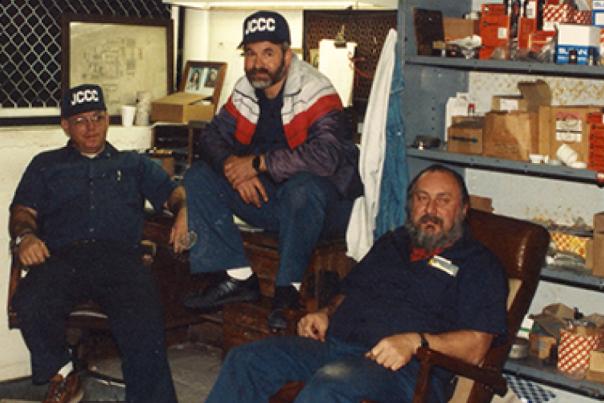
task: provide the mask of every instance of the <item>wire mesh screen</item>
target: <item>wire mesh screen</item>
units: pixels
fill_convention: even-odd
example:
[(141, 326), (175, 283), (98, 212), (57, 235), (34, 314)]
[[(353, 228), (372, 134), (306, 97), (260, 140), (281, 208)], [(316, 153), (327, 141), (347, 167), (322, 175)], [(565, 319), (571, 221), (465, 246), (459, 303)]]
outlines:
[(5, 107), (55, 107), (59, 105), (61, 90), (61, 15), (68, 13), (75, 14), (170, 19), (170, 10), (168, 5), (163, 4), (161, 0), (0, 0), (0, 85), (0, 106)]

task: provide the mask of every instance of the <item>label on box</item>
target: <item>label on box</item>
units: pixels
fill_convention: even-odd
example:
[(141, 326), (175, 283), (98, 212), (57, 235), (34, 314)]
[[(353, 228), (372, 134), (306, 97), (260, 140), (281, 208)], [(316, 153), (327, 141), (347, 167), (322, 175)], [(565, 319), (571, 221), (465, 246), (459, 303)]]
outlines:
[(537, 18), (537, 1), (533, 0), (529, 0), (527, 6), (526, 4), (525, 17), (533, 19)]
[(497, 31), (497, 38), (500, 39), (507, 39), (508, 37), (508, 29), (505, 27), (499, 27)]
[(592, 0), (592, 10), (604, 10), (604, 0)]
[[(587, 65), (589, 56), (589, 47), (585, 46), (567, 45), (558, 45), (556, 48), (556, 64), (569, 64), (569, 55), (572, 50), (576, 51), (576, 64), (581, 65)], [(593, 48), (594, 52), (595, 54), (595, 48)]]
[(604, 9), (603, 11), (597, 12), (593, 12), (592, 17), (592, 21), (593, 25), (597, 26), (602, 27), (604, 26)]
[(501, 111), (509, 111), (518, 110), (519, 108), (519, 103), (517, 99), (509, 99), (501, 98), (499, 101), (499, 107)]
[(556, 117), (556, 123), (555, 127), (556, 135), (556, 140), (562, 142), (575, 142), (580, 143), (582, 136), (582, 120), (579, 118), (576, 119), (570, 118), (559, 120)]

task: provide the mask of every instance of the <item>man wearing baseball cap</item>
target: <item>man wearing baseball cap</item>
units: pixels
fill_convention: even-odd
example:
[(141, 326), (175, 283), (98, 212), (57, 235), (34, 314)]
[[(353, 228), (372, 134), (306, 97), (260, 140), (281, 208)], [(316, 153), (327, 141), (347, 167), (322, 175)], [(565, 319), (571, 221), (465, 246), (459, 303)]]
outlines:
[(184, 298), (186, 306), (203, 310), (216, 309), (227, 303), (256, 300), (259, 295), (258, 282), (244, 253), (239, 231), (232, 218), (234, 214), (253, 226), (278, 234), (280, 258), (272, 309), (268, 319), (269, 327), (274, 330), (286, 328), (283, 310), (297, 305), (299, 286), (317, 241), (324, 237), (344, 234), (354, 198), (360, 195), (362, 188), (358, 172), (358, 149), (349, 139), (351, 131), (345, 122), (339, 97), (328, 79), (307, 63), (298, 59), (290, 49), (291, 38), (288, 24), (282, 15), (271, 11), (258, 11), (244, 19), (241, 46), (243, 51), (245, 75), (237, 82), (229, 99), (200, 137), (200, 147), (203, 162), (196, 162), (186, 174), (184, 181), (189, 201), (189, 225), (201, 238), (190, 252), (191, 270), (195, 273), (226, 272), (224, 279), (200, 292)]
[[(31, 355), (32, 381), (38, 384), (50, 382), (45, 402), (79, 402), (83, 395), (78, 375), (74, 371), (64, 333), (66, 318), (77, 303), (93, 299), (109, 317), (111, 331), (121, 351), (127, 402), (177, 402), (166, 356), (163, 317), (159, 299), (150, 271), (143, 266), (140, 245), (144, 215), (144, 201), (149, 200), (157, 211), (166, 204), (177, 216), (172, 230), (171, 241), (178, 240), (187, 233), (184, 187), (177, 187), (159, 166), (136, 152), (119, 152), (106, 141), (109, 121), (102, 90), (98, 85), (86, 84), (66, 90), (61, 102), (61, 126), (70, 139), (65, 147), (41, 153), (30, 162), (16, 190), (10, 209), (9, 229), (18, 258), (22, 264), (29, 267), (28, 275), (21, 280), (12, 302), (20, 321), (20, 329)], [(174, 242), (176, 252), (181, 250), (180, 243)]]

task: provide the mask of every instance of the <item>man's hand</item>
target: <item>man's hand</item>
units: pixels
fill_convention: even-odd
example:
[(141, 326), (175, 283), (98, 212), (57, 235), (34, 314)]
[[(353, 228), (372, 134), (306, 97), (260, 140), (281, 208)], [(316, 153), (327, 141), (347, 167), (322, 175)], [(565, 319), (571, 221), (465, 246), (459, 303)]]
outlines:
[(187, 215), (187, 207), (182, 207), (178, 212), (175, 218), (170, 234), (170, 239), (169, 243), (173, 245), (173, 249), (175, 253), (179, 253), (184, 251), (190, 247), (188, 238), (189, 236), (188, 230)]
[(254, 177), (247, 180), (238, 185), (235, 189), (239, 194), (243, 201), (247, 204), (254, 204), (257, 208), (261, 208), (261, 201), (268, 202), (268, 196), (266, 190), (264, 186), (258, 177)]
[(35, 266), (43, 263), (50, 255), (49, 251), (45, 243), (32, 233), (25, 235), (18, 248), (18, 256), (21, 263), (26, 266)]
[(247, 181), (252, 178), (257, 177), (258, 174), (252, 165), (252, 161), (255, 157), (255, 155), (242, 156), (242, 157), (232, 155), (225, 160), (224, 167), (224, 172), (225, 176), (234, 188), (237, 189), (242, 183)]
[(418, 333), (405, 333), (398, 334), (384, 338), (377, 343), (365, 356), (386, 368), (396, 371), (403, 367), (409, 362), (421, 343), (420, 337)]
[(329, 318), (326, 312), (322, 311), (310, 313), (300, 319), (297, 326), (297, 332), (299, 336), (310, 338), (324, 342), (329, 323)]

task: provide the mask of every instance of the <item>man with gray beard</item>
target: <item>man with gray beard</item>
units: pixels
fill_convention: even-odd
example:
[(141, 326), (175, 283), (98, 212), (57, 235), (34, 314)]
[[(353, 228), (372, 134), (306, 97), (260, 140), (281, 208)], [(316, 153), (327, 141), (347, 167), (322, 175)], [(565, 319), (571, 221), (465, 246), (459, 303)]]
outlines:
[(259, 295), (258, 282), (245, 255), (239, 231), (233, 220), (233, 213), (252, 225), (277, 234), (279, 245), (279, 264), (272, 310), (268, 318), (269, 328), (276, 330), (287, 327), (283, 309), (297, 306), (299, 286), (316, 244), (323, 237), (344, 236), (354, 199), (363, 192), (358, 170), (358, 149), (350, 140), (351, 132), (345, 121), (339, 97), (329, 80), (306, 62), (299, 60), (290, 48), (291, 39), (287, 21), (278, 12), (260, 11), (246, 17), (243, 26), (243, 39), (240, 46), (243, 50), (245, 74), (237, 83), (228, 101), (200, 137), (200, 149), (203, 160), (193, 165), (183, 180), (188, 193), (188, 226), (198, 234), (198, 241), (189, 252), (192, 273), (227, 272), (221, 281), (185, 298), (186, 307), (207, 311), (220, 308), (227, 303), (256, 300)]
[[(365, 399), (382, 402), (411, 402), (420, 365), (414, 354), (421, 345), (473, 364), (481, 362), (492, 343), (500, 343), (506, 332), (506, 307), (507, 283), (504, 269), (493, 254), (471, 236), (464, 221), (468, 207), (468, 193), (462, 178), (455, 172), (443, 166), (434, 165), (419, 173), (408, 189), (408, 217), (405, 225), (382, 236), (343, 281), (342, 291), (328, 307), (303, 317), (298, 324), (298, 336), (275, 337), (240, 346), (229, 352), (207, 402), (236, 401), (240, 403), (266, 401), (288, 381), (303, 381), (305, 385), (295, 402), (358, 402)], [(446, 402), (445, 389), (453, 374), (441, 368), (432, 371), (429, 402)]]

